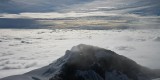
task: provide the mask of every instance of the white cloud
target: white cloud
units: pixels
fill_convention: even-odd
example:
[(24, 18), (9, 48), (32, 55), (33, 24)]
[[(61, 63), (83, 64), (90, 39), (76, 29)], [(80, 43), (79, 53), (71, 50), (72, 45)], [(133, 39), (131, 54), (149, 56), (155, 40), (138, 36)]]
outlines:
[(110, 16), (119, 15), (117, 14), (109, 13), (107, 14), (103, 12), (101, 12), (97, 11), (99, 12), (94, 12), (80, 13), (74, 12), (60, 13), (56, 12), (42, 13), (27, 13), (13, 14), (1, 14), (1, 18), (59, 18), (74, 17), (78, 17), (93, 16)]

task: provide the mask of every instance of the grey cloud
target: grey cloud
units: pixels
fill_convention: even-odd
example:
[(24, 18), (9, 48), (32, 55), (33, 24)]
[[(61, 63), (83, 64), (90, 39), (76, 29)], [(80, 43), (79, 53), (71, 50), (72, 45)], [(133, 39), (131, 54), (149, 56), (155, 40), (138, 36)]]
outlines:
[(160, 42), (160, 37), (157, 37), (153, 40), (156, 41)]
[[(158, 0), (111, 0), (113, 1), (105, 0), (99, 0), (101, 1), (96, 0), (96, 1), (90, 3), (82, 6), (83, 5), (79, 5), (82, 7), (79, 7), (77, 6), (73, 9), (79, 11), (81, 10), (86, 12), (91, 11), (91, 12), (94, 11), (103, 11), (103, 12), (105, 11), (107, 13), (128, 13), (142, 15), (160, 15), (160, 11), (159, 9), (160, 5), (160, 1)], [(103, 8), (100, 8), (101, 7)]]
[[(55, 12), (60, 11), (58, 12), (71, 11), (94, 11), (94, 10), (111, 12), (118, 13), (130, 13), (144, 15), (160, 15), (160, 11), (159, 9), (160, 5), (160, 1), (158, 0), (44, 0), (46, 1), (42, 0), (0, 0), (0, 13), (13, 13), (30, 12)], [(101, 7), (107, 7), (105, 8), (99, 8)], [(111, 8), (106, 8), (109, 7)]]
[(144, 8), (131, 11), (128, 12), (131, 13), (142, 15), (160, 15), (159, 6), (160, 8), (160, 1), (158, 0), (140, 0), (139, 2), (135, 2), (135, 3), (128, 5), (131, 7), (135, 7), (136, 8), (145, 6), (149, 6), (147, 7)]
[(1, 0), (0, 3), (0, 13), (14, 13), (29, 12), (46, 12), (59, 11), (59, 10), (67, 8), (67, 6), (70, 6), (74, 4), (79, 4), (92, 1), (94, 0), (44, 0), (46, 1), (42, 0), (19, 0), (21, 1), (15, 0)]
[(33, 19), (13, 19), (1, 18), (0, 21), (0, 28), (37, 28), (41, 26)]

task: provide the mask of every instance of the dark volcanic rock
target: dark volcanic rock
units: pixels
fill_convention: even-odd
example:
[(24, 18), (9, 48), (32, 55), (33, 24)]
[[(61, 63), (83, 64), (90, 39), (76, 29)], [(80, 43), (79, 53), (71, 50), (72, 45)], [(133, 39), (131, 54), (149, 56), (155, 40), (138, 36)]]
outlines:
[(147, 68), (141, 66), (132, 60), (121, 55), (119, 55), (112, 51), (101, 48), (96, 47), (82, 44), (72, 48), (71, 51), (67, 51), (65, 56), (69, 55), (66, 63), (65, 63), (60, 71), (60, 73), (53, 77), (49, 79), (52, 80), (150, 80), (155, 77), (157, 77), (155, 73), (151, 70)]
[(74, 47), (70, 50), (67, 50), (65, 55), (63, 56), (53, 63), (52, 63), (48, 66), (38, 69), (22, 75), (9, 77), (7, 78), (1, 79), (4, 80), (152, 80), (152, 79), (160, 77), (160, 70), (152, 70), (145, 67), (141, 66), (132, 60), (128, 58), (121, 55), (119, 55), (112, 51), (97, 47), (81, 44), (79, 45)]

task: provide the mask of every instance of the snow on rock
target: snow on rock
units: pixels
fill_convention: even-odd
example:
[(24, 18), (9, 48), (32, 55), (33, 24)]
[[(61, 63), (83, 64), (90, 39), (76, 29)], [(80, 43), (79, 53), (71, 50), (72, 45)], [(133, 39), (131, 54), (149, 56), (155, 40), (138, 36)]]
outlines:
[(26, 73), (22, 75), (13, 76), (1, 79), (2, 80), (152, 80), (152, 79), (160, 77), (159, 72), (160, 74), (160, 70), (153, 70), (142, 66), (138, 64), (134, 61), (128, 58), (118, 54), (110, 50), (106, 50), (106, 49), (88, 45), (83, 44), (79, 44), (81, 45), (75, 46), (70, 50), (67, 50), (65, 55), (60, 58), (54, 62), (49, 65), (39, 69), (34, 70), (30, 72)]

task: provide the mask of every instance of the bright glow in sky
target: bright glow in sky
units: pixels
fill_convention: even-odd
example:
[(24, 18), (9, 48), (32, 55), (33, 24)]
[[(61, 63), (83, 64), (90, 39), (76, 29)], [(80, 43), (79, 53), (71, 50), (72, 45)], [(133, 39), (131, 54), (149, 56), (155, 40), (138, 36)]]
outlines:
[(1, 14), (1, 18), (58, 18), (73, 17), (78, 17), (93, 16), (115, 16), (119, 14), (107, 13), (109, 14), (107, 14), (103, 12), (92, 12), (80, 13), (72, 12), (62, 13), (54, 12), (51, 12), (47, 13), (27, 13), (13, 14)]

